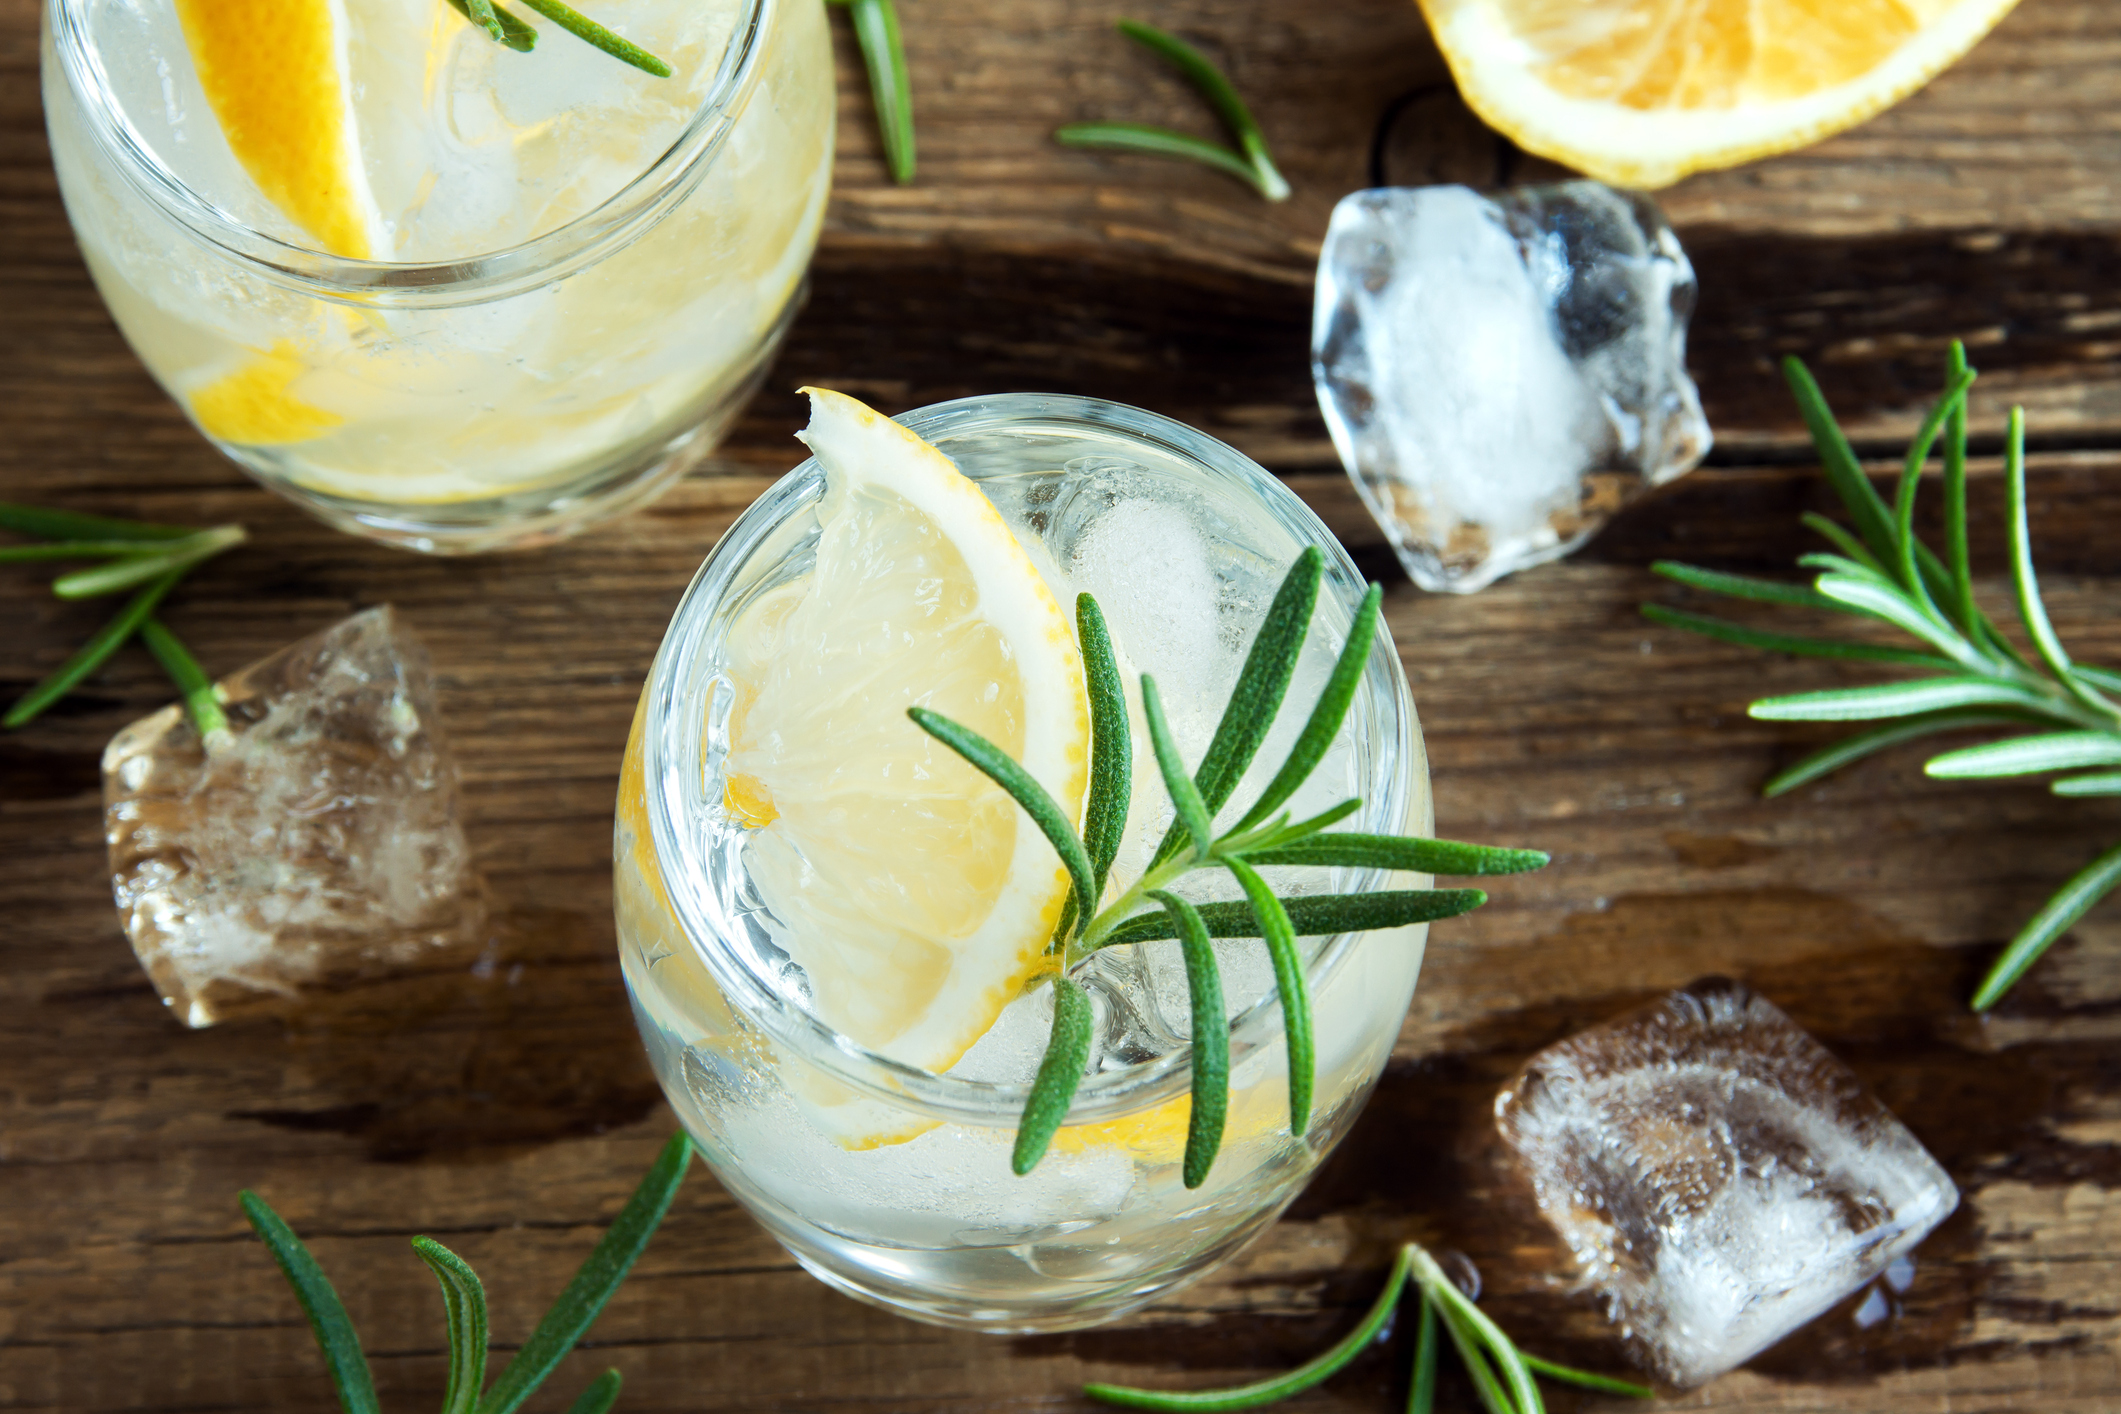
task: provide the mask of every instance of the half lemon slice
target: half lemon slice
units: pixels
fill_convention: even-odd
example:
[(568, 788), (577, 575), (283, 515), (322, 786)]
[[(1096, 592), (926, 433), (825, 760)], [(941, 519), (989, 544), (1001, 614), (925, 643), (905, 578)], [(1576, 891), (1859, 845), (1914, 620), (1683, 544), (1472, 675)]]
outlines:
[(1797, 148), (1864, 121), (1914, 91), (1960, 57), (2001, 20), (2017, 0), (1419, 0), (1464, 99), (1484, 121), (1523, 147), (1616, 185), (1655, 189), (1685, 176)]
[[(1050, 963), (1044, 952), (1066, 896), (1067, 879), (1044, 836), (1005, 792), (909, 721), (906, 708), (921, 705), (975, 729), (1020, 761), (1073, 818), (1087, 786), (1089, 735), (1081, 663), (1069, 619), (991, 501), (940, 452), (891, 420), (839, 393), (809, 388), (813, 417), (803, 434), (826, 474), (814, 571), (754, 600), (732, 626), (725, 665), (737, 689), (725, 773), (725, 808), (757, 832), (747, 847), (747, 869), (783, 929), (780, 940), (807, 979), (812, 1012), (841, 1034), (893, 1059), (937, 1073), (949, 1069)], [(842, 1134), (843, 1143), (890, 1142), (885, 1136)]]

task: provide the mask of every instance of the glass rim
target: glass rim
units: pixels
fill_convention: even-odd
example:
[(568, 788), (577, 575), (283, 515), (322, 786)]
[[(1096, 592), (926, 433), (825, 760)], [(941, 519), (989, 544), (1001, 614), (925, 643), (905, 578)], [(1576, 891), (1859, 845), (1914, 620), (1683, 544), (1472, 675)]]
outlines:
[(695, 188), (748, 102), (761, 73), (764, 39), (781, 0), (745, 0), (713, 81), (685, 129), (660, 155), (599, 205), (548, 231), (510, 247), (427, 262), (360, 260), (330, 254), (260, 232), (204, 198), (174, 173), (141, 137), (124, 111), (87, 35), (84, 13), (89, 0), (47, 0), (46, 14), (62, 75), (83, 115), (92, 141), (132, 189), (194, 241), (275, 285), (306, 296), (362, 306), (393, 308), (447, 308), (507, 298), (564, 278), (613, 254), (658, 221)]
[[(641, 736), (646, 816), (665, 895), (684, 934), (732, 1006), (771, 1036), (861, 1095), (936, 1118), (992, 1127), (1015, 1127), (1031, 1086), (979, 1080), (926, 1071), (863, 1047), (764, 982), (713, 928), (707, 865), (696, 829), (682, 828), (689, 782), (701, 781), (700, 750), (707, 713), (691, 687), (724, 597), (752, 556), (801, 507), (823, 473), (813, 456), (785, 474), (743, 512), (713, 547), (676, 608), (649, 674)], [(1256, 495), (1300, 543), (1316, 544), (1328, 558), (1321, 598), (1335, 593), (1351, 617), (1365, 582), (1335, 535), (1284, 483), (1239, 451), (1182, 423), (1142, 409), (1090, 397), (1016, 393), (967, 397), (915, 409), (893, 419), (934, 443), (968, 432), (1045, 424), (1053, 429), (1119, 437), (1172, 452)], [(1085, 1077), (1064, 1122), (1072, 1125), (1118, 1118), (1177, 1097), (1190, 1088), (1190, 1047), (1179, 1047), (1148, 1062)], [(1390, 634), (1380, 633), (1373, 644), (1361, 696), (1384, 694), (1399, 760), (1418, 759), (1416, 712)], [(1279, 991), (1271, 986), (1230, 1021), (1233, 1076), (1254, 1050), (1282, 1035)], [(1365, 801), (1361, 819), (1404, 824), (1418, 802), (1402, 769)], [(1311, 954), (1304, 973), (1314, 990), (1340, 970), (1364, 934), (1338, 934)], [(1386, 876), (1375, 870), (1354, 872), (1357, 887), (1372, 887)]]

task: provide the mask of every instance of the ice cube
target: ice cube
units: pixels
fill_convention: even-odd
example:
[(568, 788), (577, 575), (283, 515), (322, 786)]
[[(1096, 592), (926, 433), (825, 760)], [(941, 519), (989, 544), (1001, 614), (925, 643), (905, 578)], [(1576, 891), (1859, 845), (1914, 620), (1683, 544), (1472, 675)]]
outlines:
[(120, 731), (103, 754), (107, 835), (116, 904), (133, 947), (167, 1005), (194, 1028), (282, 1004), (312, 988), (337, 986), (402, 969), (469, 958), (481, 943), (484, 898), (459, 821), (457, 766), (440, 732), (425, 652), (385, 606), (353, 616), (244, 669), (219, 685), (232, 733), (203, 744), (181, 706), (170, 706)]
[(1570, 553), (1633, 498), (1692, 469), (1709, 449), (1710, 432), (1684, 365), (1685, 330), (1696, 297), (1693, 269), (1653, 202), (1594, 182), (1576, 181), (1484, 197), (1460, 185), (1356, 192), (1337, 205), (1320, 258), (1314, 308), (1313, 375), (1322, 409), (1343, 463), (1413, 579), (1426, 589), (1471, 592), (1504, 574)]
[(1541, 1051), (1496, 1098), (1498, 1128), (1530, 1177), (1541, 1211), (1570, 1247), (1642, 1361), (1677, 1386), (1694, 1386), (1733, 1368), (1886, 1272), (1958, 1205), (1957, 1188), (1919, 1142), (1841, 1063), (1770, 1003), (1728, 979), (1710, 978)]

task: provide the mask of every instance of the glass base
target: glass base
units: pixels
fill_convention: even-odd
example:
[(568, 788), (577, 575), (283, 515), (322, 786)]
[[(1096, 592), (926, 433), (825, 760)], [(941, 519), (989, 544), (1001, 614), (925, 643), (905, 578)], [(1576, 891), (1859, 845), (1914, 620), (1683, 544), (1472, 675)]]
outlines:
[[(1079, 1293), (1062, 1294), (1043, 1281), (1044, 1290), (1013, 1289), (1010, 1274), (1027, 1275), (1017, 1254), (1009, 1249), (939, 1254), (869, 1247), (824, 1235), (829, 1246), (795, 1245), (774, 1223), (765, 1223), (805, 1270), (828, 1286), (859, 1301), (923, 1323), (990, 1334), (1054, 1334), (1105, 1325), (1196, 1284), (1257, 1239), (1279, 1216), (1287, 1201), (1229, 1233), (1210, 1249), (1193, 1253), (1177, 1268), (1145, 1274), (1135, 1281), (1118, 1284), (1086, 1281)], [(967, 1286), (967, 1258), (985, 1258), (996, 1264), (993, 1301), (940, 1295), (948, 1285)], [(924, 1256), (952, 1268), (944, 1283), (922, 1269)]]
[(394, 504), (336, 496), (289, 480), (270, 460), (244, 448), (219, 448), (263, 485), (344, 532), (426, 554), (459, 555), (534, 548), (562, 540), (596, 523), (642, 505), (660, 495), (705, 459), (761, 384), (807, 294), (807, 281), (749, 356), (661, 430), (612, 450), (589, 470), (557, 483), (489, 498), (425, 505)]

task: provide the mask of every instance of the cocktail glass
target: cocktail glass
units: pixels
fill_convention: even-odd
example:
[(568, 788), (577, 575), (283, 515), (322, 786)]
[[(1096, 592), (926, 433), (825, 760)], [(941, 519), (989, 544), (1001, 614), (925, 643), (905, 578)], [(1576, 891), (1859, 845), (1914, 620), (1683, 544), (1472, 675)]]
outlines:
[(827, 22), (816, 0), (605, 0), (596, 17), (668, 59), (674, 74), (656, 79), (548, 26), (530, 54), (502, 48), (438, 0), (373, 0), (344, 7), (349, 104), (380, 226), (375, 260), (333, 256), (267, 198), (238, 161), (207, 99), (173, 6), (113, 0), (48, 0), (43, 51), (44, 102), (61, 191), (88, 266), (118, 325), (149, 370), (216, 446), (262, 483), (342, 529), (424, 551), (458, 553), (542, 543), (653, 496), (705, 455), (761, 378), (792, 317), (829, 188), (834, 106)]
[[(1231, 1008), (1231, 1115), (1223, 1147), (1202, 1188), (1182, 1186), (1191, 1030), (1176, 942), (1107, 951), (1078, 971), (1102, 1017), (1098, 1056), (1046, 1158), (1026, 1177), (1010, 1172), (1013, 1136), (1051, 1016), (1049, 986), (1020, 997), (949, 1074), (930, 1074), (871, 1051), (819, 1020), (746, 866), (747, 829), (725, 804), (723, 770), (736, 687), (726, 671), (728, 637), (759, 597), (805, 573), (814, 557), (824, 473), (810, 460), (776, 483), (717, 544), (677, 610), (641, 698), (622, 776), (615, 842), (618, 943), (639, 1026), (665, 1092), (723, 1184), (814, 1274), (845, 1293), (926, 1321), (993, 1331), (1057, 1331), (1113, 1319), (1203, 1275), (1268, 1226), (1352, 1123), (1392, 1048), (1411, 997), (1426, 936), (1422, 926), (1305, 941), (1319, 1050), (1317, 1101), (1306, 1138), (1289, 1136), (1283, 1025), (1259, 940), (1218, 943)], [(1351, 561), (1319, 520), (1277, 480), (1234, 450), (1166, 418), (1099, 400), (1014, 394), (938, 404), (900, 419), (955, 460), (1073, 590), (1074, 550), (1114, 508), (1150, 503), (1166, 532), (1182, 520), (1190, 532), (1133, 546), (1133, 563), (1114, 566), (1107, 534), (1099, 595), (1120, 651), (1170, 689), (1180, 664), (1142, 661), (1159, 626), (1240, 656), (1285, 568), (1308, 545), (1322, 549), (1328, 566), (1308, 649), (1280, 724), (1291, 735), (1310, 708), (1305, 689), (1338, 651), (1364, 587)], [(1427, 834), (1433, 819), (1420, 731), (1399, 661), (1381, 634), (1340, 739), (1291, 809), (1297, 817), (1351, 794), (1364, 800), (1349, 829)], [(1214, 722), (1234, 674), (1234, 659), (1212, 702), (1172, 703), (1172, 716)], [(1378, 888), (1384, 875), (1345, 869), (1312, 888)], [(1180, 601), (1178, 581), (1213, 584), (1210, 603)], [(1259, 759), (1271, 773), (1285, 736), (1271, 736)], [(1258, 788), (1250, 776), (1231, 803), (1242, 811)], [(1205, 729), (1179, 742), (1197, 761)]]

